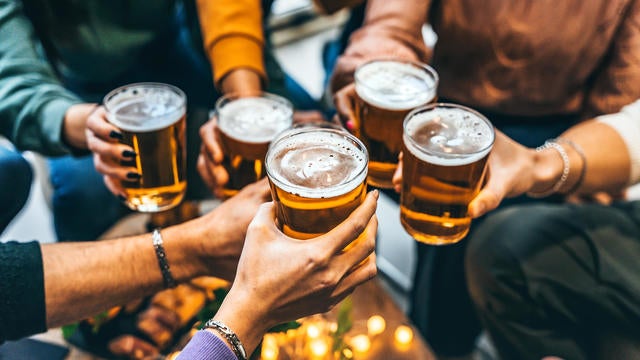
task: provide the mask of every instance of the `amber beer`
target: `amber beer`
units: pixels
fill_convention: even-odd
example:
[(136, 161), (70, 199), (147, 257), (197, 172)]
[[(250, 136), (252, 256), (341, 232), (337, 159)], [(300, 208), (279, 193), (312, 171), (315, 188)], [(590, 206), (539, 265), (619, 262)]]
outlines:
[(354, 132), (366, 146), (370, 156), (368, 184), (382, 188), (391, 188), (393, 174), (397, 166), (398, 156), (402, 146), (402, 123), (408, 112), (415, 108), (435, 101), (438, 82), (438, 76), (434, 69), (424, 64), (408, 62), (385, 60), (379, 60), (364, 64), (355, 71), (355, 87), (358, 98), (356, 102), (356, 128)]
[(344, 130), (329, 128), (311, 128), (292, 130), (279, 137), (271, 146), (266, 158), (267, 172), (277, 210), (277, 218), (285, 234), (298, 239), (307, 239), (321, 235), (331, 230), (348, 217), (350, 213), (362, 203), (366, 195), (367, 153), (363, 144), (356, 138)]
[(485, 175), (487, 158), (494, 141), (494, 131), (492, 125), (484, 116), (469, 108), (453, 104), (432, 104), (412, 111), (404, 121), (403, 150), (403, 174), (401, 198), (401, 222), (408, 233), (417, 240), (428, 244), (437, 245), (450, 244), (460, 241), (468, 233), (471, 222), (467, 209), (470, 202), (479, 192)]
[(241, 97), (234, 95), (228, 95), (219, 99), (216, 105), (221, 142), (224, 153), (223, 165), (229, 175), (229, 180), (223, 189), (223, 196), (227, 197), (235, 195), (243, 187), (264, 177), (266, 173), (264, 166), (264, 161), (270, 142), (280, 133), (291, 126), (293, 117), (293, 105), (287, 100), (277, 95), (262, 93), (253, 96)]
[(184, 196), (187, 184), (185, 176), (186, 166), (186, 141), (185, 134), (186, 112), (186, 95), (179, 89), (170, 85), (155, 83), (138, 83), (124, 86), (114, 90), (105, 97), (104, 102), (109, 121), (121, 130), (123, 136), (122, 143), (131, 146), (137, 155), (132, 163), (141, 175), (141, 179), (122, 182), (126, 197), (126, 205), (132, 209), (143, 212), (155, 212), (169, 209), (179, 204)]

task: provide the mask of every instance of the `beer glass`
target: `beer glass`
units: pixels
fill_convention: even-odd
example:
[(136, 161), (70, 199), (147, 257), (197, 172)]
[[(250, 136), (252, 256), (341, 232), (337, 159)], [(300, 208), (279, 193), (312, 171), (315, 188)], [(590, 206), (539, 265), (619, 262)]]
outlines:
[(186, 141), (185, 134), (186, 112), (186, 96), (181, 90), (171, 85), (156, 83), (137, 83), (120, 87), (110, 92), (103, 100), (109, 122), (119, 128), (123, 135), (122, 143), (131, 146), (137, 155), (133, 164), (141, 175), (141, 179), (121, 182), (126, 196), (125, 204), (131, 209), (142, 212), (157, 212), (172, 208), (179, 204), (184, 196), (187, 184), (185, 176), (186, 166)]
[(363, 202), (366, 195), (366, 181), (368, 157), (366, 149), (358, 139), (343, 129), (326, 127), (302, 127), (285, 132), (272, 142), (266, 157), (266, 167), (276, 208), (278, 222), (286, 235), (299, 239), (307, 239), (321, 235), (329, 231), (347, 218), (353, 210)]
[(218, 127), (224, 154), (223, 165), (229, 175), (229, 180), (222, 190), (223, 196), (229, 197), (234, 195), (245, 186), (258, 180), (265, 176), (264, 161), (270, 142), (280, 133), (291, 126), (293, 119), (293, 106), (289, 101), (277, 95), (266, 93), (261, 93), (253, 96), (241, 97), (237, 95), (227, 95), (220, 98), (216, 104), (216, 110), (218, 117)]
[(389, 60), (377, 60), (360, 65), (355, 72), (355, 87), (357, 96), (356, 105), (356, 128), (354, 132), (359, 139), (365, 144), (369, 153), (369, 168), (368, 183), (379, 188), (391, 188), (393, 175), (397, 166), (398, 157), (402, 144), (402, 123), (408, 112), (415, 108), (436, 101), (436, 91), (439, 78), (435, 70), (427, 65), (418, 63)]
[(454, 104), (438, 103), (419, 108), (409, 113), (404, 122), (403, 145), (403, 175), (400, 206), (401, 212), (401, 222), (407, 232), (418, 241), (434, 245), (452, 244), (461, 240), (468, 233), (471, 222), (467, 209), (470, 202), (478, 193), (482, 185), (485, 174), (488, 155), (493, 145), (495, 135), (492, 124), (481, 114), (469, 108)]

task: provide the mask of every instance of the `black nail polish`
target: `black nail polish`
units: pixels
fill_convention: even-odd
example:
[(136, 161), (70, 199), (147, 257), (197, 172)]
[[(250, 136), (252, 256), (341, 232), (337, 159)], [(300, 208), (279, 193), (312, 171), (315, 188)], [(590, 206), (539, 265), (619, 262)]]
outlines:
[(137, 156), (137, 154), (133, 151), (128, 150), (124, 150), (122, 153), (122, 157), (129, 158), (133, 158)]
[(119, 195), (118, 193), (117, 198), (122, 202), (126, 201), (126, 197), (120, 194)]
[(136, 165), (136, 164), (135, 160), (120, 160), (120, 164), (123, 166), (130, 167), (135, 167)]
[(126, 175), (128, 179), (132, 179), (137, 180), (141, 178), (141, 175), (137, 173), (134, 172), (130, 172)]
[(123, 138), (123, 137), (122, 133), (118, 132), (114, 130), (113, 130), (109, 133), (109, 137), (114, 138), (112, 139), (117, 139), (122, 140)]

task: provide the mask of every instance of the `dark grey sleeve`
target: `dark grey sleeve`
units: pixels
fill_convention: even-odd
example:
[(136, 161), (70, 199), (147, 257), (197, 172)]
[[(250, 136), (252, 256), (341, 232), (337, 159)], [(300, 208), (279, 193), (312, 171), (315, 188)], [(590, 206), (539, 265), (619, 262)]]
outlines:
[(46, 330), (46, 320), (43, 265), (40, 244), (35, 241), (24, 243), (13, 242), (0, 243), (0, 343), (38, 333)]

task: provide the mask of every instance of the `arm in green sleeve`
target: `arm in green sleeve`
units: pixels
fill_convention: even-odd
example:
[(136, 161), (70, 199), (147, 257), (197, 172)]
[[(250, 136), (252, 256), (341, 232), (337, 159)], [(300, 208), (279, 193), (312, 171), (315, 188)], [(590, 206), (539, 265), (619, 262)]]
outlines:
[(9, 138), (19, 150), (34, 150), (48, 156), (68, 154), (70, 150), (63, 141), (62, 133), (64, 116), (69, 106), (82, 102), (77, 96), (63, 87), (56, 77), (51, 67), (37, 50), (37, 40), (31, 23), (24, 13), (20, 1), (0, 0), (0, 134)]

